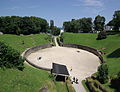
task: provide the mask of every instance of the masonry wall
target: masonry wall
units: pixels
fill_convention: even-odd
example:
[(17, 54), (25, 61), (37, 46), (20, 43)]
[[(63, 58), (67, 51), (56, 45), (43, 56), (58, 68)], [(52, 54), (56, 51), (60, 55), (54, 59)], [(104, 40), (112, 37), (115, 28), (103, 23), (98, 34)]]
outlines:
[(90, 47), (81, 45), (73, 44), (63, 44), (60, 46), (66, 47), (70, 47), (84, 50), (88, 51), (92, 53), (98, 57), (100, 59), (101, 63), (105, 63), (105, 60), (104, 62), (103, 58), (98, 50)]
[(42, 67), (35, 64), (31, 62), (27, 59), (27, 55), (28, 56), (32, 53), (38, 51), (38, 50), (52, 47), (52, 44), (44, 44), (46, 45), (42, 45), (34, 47), (31, 48), (26, 51), (23, 56), (28, 63), (33, 66), (37, 68), (49, 71), (52, 69)]

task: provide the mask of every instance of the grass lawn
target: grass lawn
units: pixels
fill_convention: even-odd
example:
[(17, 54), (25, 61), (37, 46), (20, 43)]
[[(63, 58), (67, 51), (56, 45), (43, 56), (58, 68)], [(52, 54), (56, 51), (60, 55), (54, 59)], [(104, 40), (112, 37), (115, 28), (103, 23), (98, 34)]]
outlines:
[(12, 35), (6, 34), (4, 35), (0, 35), (0, 41), (2, 41), (6, 43), (13, 48), (17, 50), (21, 53), (27, 48), (34, 47), (32, 46), (37, 46), (43, 44), (49, 43), (50, 41), (49, 42), (50, 37), (48, 35), (44, 34), (40, 34), (30, 35), (22, 36)]
[(64, 33), (63, 36), (65, 45), (66, 44), (79, 44), (89, 46), (97, 49), (102, 51), (106, 53), (107, 54), (103, 55), (104, 59), (107, 63), (109, 67), (109, 75), (111, 76), (117, 74), (120, 70), (120, 35), (110, 35), (106, 38), (108, 39), (100, 40), (96, 40), (97, 36), (97, 34), (89, 33)]
[[(104, 59), (106, 62), (109, 68), (109, 76), (113, 76), (117, 74), (119, 71), (120, 73), (120, 34), (116, 35), (110, 35), (106, 38), (108, 39), (100, 40), (96, 40), (97, 36), (97, 34), (89, 33), (64, 33), (63, 36), (65, 45), (66, 44), (78, 44), (87, 46), (95, 48), (102, 51), (106, 53), (105, 55), (101, 55), (105, 58)], [(109, 85), (111, 84), (107, 83), (104, 85), (109, 88)], [(110, 88), (113, 92), (115, 90), (111, 88)]]
[[(4, 70), (0, 68), (0, 92), (39, 92), (39, 89), (42, 87), (47, 86), (49, 88), (50, 92), (67, 92), (67, 89), (65, 84), (60, 82), (55, 83), (53, 82), (51, 76), (50, 78), (50, 73), (49, 73), (46, 71), (34, 68), (29, 66), (30, 65), (25, 64), (25, 69), (22, 71), (21, 71), (14, 69), (4, 69)], [(50, 42), (49, 39), (50, 37), (48, 35), (44, 34), (40, 34), (24, 36), (8, 35), (9, 34), (5, 35), (0, 35), (0, 41), (2, 41), (4, 42), (21, 53), (27, 48), (28, 48), (39, 45), (48, 43)], [(24, 45), (23, 43), (24, 40)]]

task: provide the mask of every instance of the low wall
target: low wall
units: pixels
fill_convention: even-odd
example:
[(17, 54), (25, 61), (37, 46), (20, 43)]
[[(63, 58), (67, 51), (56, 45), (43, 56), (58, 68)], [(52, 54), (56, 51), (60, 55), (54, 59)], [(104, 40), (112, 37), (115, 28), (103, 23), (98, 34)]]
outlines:
[(38, 50), (52, 47), (52, 44), (44, 44), (46, 45), (42, 45), (34, 47), (31, 48), (26, 51), (23, 56), (28, 63), (33, 66), (37, 68), (50, 71), (52, 69), (41, 67), (31, 62), (27, 59), (27, 55), (28, 56), (32, 53), (38, 51)]
[(98, 57), (100, 59), (101, 63), (105, 63), (105, 61), (104, 61), (102, 56), (100, 54), (98, 50), (90, 47), (81, 45), (73, 44), (62, 44), (61, 46), (65, 47), (69, 47), (81, 49), (88, 51), (92, 53)]

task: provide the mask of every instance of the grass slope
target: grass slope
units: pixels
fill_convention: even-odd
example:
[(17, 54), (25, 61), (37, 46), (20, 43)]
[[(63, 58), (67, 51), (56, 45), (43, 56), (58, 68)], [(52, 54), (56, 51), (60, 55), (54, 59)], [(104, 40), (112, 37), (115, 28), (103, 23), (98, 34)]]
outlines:
[[(28, 48), (42, 44), (50, 43), (49, 42), (48, 38), (49, 40), (50, 37), (49, 36), (45, 34), (41, 34), (29, 35), (23, 36), (25, 35), (21, 36), (13, 35), (6, 34), (4, 35), (0, 35), (0, 41), (2, 41), (6, 43), (13, 48), (17, 50), (21, 53), (27, 48)], [(23, 43), (24, 41), (24, 45)]]
[(100, 40), (96, 40), (97, 36), (97, 34), (87, 33), (64, 33), (63, 36), (65, 45), (66, 44), (71, 44), (69, 43), (75, 44), (79, 44), (89, 46), (97, 49), (102, 51), (106, 53), (106, 55), (103, 55), (103, 56), (109, 67), (109, 75), (112, 75), (110, 76), (117, 74), (120, 70), (120, 35), (110, 35), (106, 38), (108, 39)]
[[(31, 67), (26, 64), (25, 63), (25, 67), (24, 71), (21, 71), (13, 69), (4, 69), (6, 70), (0, 69), (0, 92), (39, 92), (39, 89), (42, 87), (47, 86), (49, 88), (50, 92), (67, 92), (66, 85), (63, 83), (58, 82), (56, 83), (53, 82), (51, 76), (50, 78), (50, 73), (49, 73), (46, 71), (38, 69)], [(45, 34), (37, 34), (35, 35), (22, 36), (10, 35), (0, 35), (0, 41), (2, 41), (4, 42), (21, 53), (27, 48), (28, 48), (42, 44), (50, 43), (49, 42), (49, 36)], [(21, 43), (24, 41), (24, 44)]]

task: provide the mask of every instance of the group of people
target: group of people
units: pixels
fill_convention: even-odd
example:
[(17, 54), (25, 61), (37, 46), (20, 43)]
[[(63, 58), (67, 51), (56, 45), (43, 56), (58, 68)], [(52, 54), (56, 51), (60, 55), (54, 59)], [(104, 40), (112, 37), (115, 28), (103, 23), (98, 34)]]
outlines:
[(74, 77), (73, 78), (72, 85), (74, 81), (77, 85), (78, 83), (78, 79)]
[[(78, 83), (78, 79), (74, 77), (73, 78), (72, 85), (74, 81), (77, 85)], [(72, 66), (70, 70), (71, 72), (72, 70)]]

